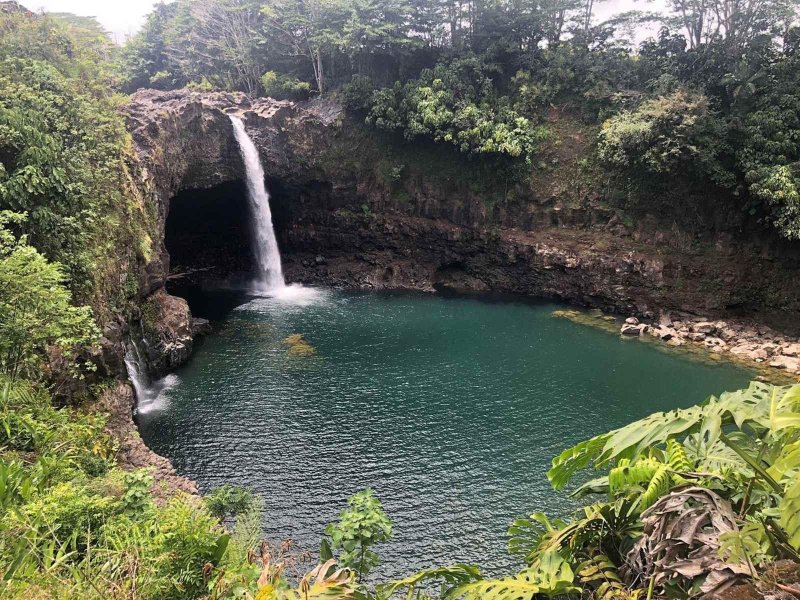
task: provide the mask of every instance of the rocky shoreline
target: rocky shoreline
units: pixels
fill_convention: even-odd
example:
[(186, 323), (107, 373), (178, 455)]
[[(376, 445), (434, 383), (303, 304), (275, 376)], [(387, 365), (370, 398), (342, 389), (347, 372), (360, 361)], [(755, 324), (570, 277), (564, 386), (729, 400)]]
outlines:
[(626, 336), (643, 336), (648, 335), (674, 347), (693, 345), (705, 348), (711, 353), (721, 355), (751, 363), (758, 367), (768, 367), (785, 373), (792, 376), (800, 376), (800, 339), (782, 334), (765, 325), (739, 320), (709, 320), (701, 317), (689, 315), (672, 316), (665, 312), (657, 319), (640, 319), (635, 316), (629, 316), (621, 326), (620, 333)]
[(119, 382), (104, 392), (93, 408), (98, 412), (109, 414), (106, 424), (106, 432), (118, 440), (120, 445), (117, 459), (119, 466), (126, 470), (149, 469), (154, 477), (152, 491), (158, 503), (162, 504), (177, 493), (184, 493), (194, 496), (198, 495), (197, 485), (190, 479), (178, 474), (171, 462), (166, 458), (159, 455), (146, 446), (139, 434), (138, 428), (133, 418), (136, 400), (132, 386), (125, 382)]

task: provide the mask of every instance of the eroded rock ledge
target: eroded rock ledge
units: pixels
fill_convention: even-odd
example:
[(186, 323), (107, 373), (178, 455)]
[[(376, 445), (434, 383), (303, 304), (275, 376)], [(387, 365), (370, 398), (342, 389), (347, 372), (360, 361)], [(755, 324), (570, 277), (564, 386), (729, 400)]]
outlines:
[(124, 469), (134, 469), (147, 468), (153, 471), (155, 482), (153, 492), (158, 502), (163, 502), (178, 491), (192, 495), (199, 494), (196, 485), (189, 479), (178, 474), (169, 460), (156, 454), (145, 445), (140, 436), (132, 417), (135, 401), (133, 390), (131, 386), (121, 382), (106, 391), (98, 401), (95, 407), (97, 411), (109, 414), (109, 418), (106, 424), (106, 430), (120, 441), (120, 449), (116, 459)]

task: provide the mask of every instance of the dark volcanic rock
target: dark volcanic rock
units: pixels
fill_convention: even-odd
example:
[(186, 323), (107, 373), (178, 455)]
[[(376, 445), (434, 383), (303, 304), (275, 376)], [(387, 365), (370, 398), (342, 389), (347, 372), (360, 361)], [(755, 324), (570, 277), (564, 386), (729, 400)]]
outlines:
[(162, 377), (186, 362), (191, 354), (193, 342), (193, 320), (186, 300), (167, 294), (165, 290), (160, 289), (146, 299), (143, 306), (141, 323), (149, 374), (156, 379)]
[(169, 460), (154, 453), (142, 441), (132, 417), (135, 400), (132, 389), (128, 384), (121, 383), (105, 392), (94, 407), (97, 411), (109, 414), (106, 424), (106, 431), (120, 440), (120, 448), (116, 458), (122, 468), (128, 470), (147, 468), (151, 470), (156, 480), (152, 490), (158, 502), (163, 503), (171, 496), (178, 492), (194, 495), (198, 493), (196, 485), (190, 480), (177, 474)]

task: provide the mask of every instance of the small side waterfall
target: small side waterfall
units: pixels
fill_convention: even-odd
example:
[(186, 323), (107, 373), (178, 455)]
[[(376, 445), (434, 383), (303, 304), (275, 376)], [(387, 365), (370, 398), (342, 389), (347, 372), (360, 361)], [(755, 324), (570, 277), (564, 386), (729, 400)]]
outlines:
[(124, 360), (131, 383), (134, 388), (136, 399), (136, 407), (134, 412), (143, 414), (164, 407), (163, 393), (173, 387), (177, 381), (177, 376), (172, 374), (153, 382), (147, 374), (144, 361), (138, 344), (131, 338), (128, 344)]
[(243, 121), (238, 116), (230, 115), (235, 134), (245, 166), (249, 196), (253, 217), (253, 221), (256, 259), (259, 272), (259, 279), (257, 283), (261, 291), (272, 291), (285, 289), (285, 283), (282, 271), (280, 255), (274, 230), (269, 202), (269, 195), (265, 186), (263, 170), (258, 152), (252, 140), (246, 132)]

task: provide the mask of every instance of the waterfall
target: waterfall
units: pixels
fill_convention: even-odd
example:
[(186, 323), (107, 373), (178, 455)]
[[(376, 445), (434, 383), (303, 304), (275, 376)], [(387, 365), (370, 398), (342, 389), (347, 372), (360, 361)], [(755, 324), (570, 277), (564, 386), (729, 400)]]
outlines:
[(135, 413), (143, 414), (164, 407), (164, 393), (174, 386), (178, 378), (172, 374), (153, 382), (147, 374), (146, 364), (141, 354), (138, 344), (131, 338), (127, 347), (124, 360), (131, 383), (134, 388), (136, 399)]
[(273, 226), (268, 193), (265, 186), (264, 173), (258, 152), (252, 140), (246, 132), (243, 121), (234, 115), (229, 115), (245, 166), (248, 192), (253, 218), (256, 261), (259, 272), (257, 284), (261, 291), (276, 291), (285, 288), (280, 256)]

